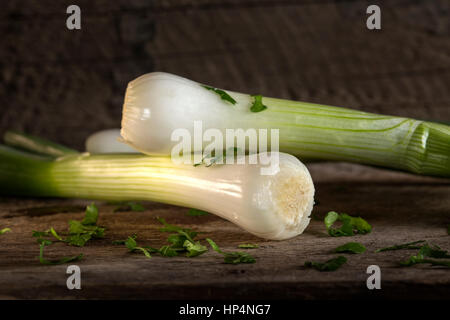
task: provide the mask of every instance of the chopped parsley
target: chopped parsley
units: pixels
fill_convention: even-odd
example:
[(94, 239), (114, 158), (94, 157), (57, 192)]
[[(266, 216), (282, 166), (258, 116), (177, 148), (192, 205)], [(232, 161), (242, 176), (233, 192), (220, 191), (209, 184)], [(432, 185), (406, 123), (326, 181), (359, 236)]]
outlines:
[(228, 93), (223, 90), (212, 87), (211, 86), (203, 85), (204, 88), (208, 90), (212, 91), (218, 95), (221, 99), (230, 103), (233, 104), (233, 105), (237, 103)]
[(253, 103), (250, 109), (251, 112), (255, 112), (254, 113), (263, 111), (267, 109), (267, 105), (266, 107), (262, 102), (262, 96), (260, 95), (252, 95), (252, 96), (254, 99)]
[(32, 237), (41, 238), (45, 237), (49, 237), (51, 235), (50, 230), (44, 231), (34, 231), (33, 229), (32, 233)]
[(178, 255), (178, 249), (172, 248), (171, 246), (165, 245), (166, 246), (162, 246), (157, 252), (161, 254), (161, 256), (168, 257), (173, 257)]
[(131, 237), (131, 236), (127, 238), (124, 243), (130, 252), (142, 252), (147, 258), (151, 258), (151, 256), (149, 250), (146, 248), (138, 246), (136, 241), (135, 238), (137, 237)]
[(63, 238), (60, 237), (54, 229), (52, 226), (50, 229), (50, 232), (56, 239), (60, 241), (64, 241)]
[(338, 253), (349, 253), (358, 254), (363, 253), (366, 251), (366, 247), (360, 243), (356, 242), (350, 242), (338, 247), (334, 250), (334, 251)]
[(5, 234), (7, 232), (11, 232), (11, 229), (9, 228), (4, 228), (0, 230), (0, 235)]
[[(339, 214), (333, 211), (329, 211), (324, 220), (325, 225), (330, 236), (336, 237), (343, 236), (352, 236), (356, 234), (354, 233), (362, 234), (371, 233), (371, 227), (369, 223), (365, 220), (360, 217), (353, 217), (346, 214), (345, 213)], [(337, 221), (343, 222), (340, 228), (332, 228), (333, 224)]]
[(104, 234), (105, 228), (97, 226), (98, 214), (98, 208), (94, 205), (96, 204), (92, 204), (87, 207), (84, 219), (80, 222), (81, 221), (71, 220), (69, 222), (69, 237), (65, 241), (70, 245), (79, 246), (83, 246), (92, 238), (103, 238)]
[(339, 256), (336, 258), (334, 258), (322, 263), (320, 262), (313, 262), (309, 261), (305, 262), (305, 267), (309, 268), (313, 268), (321, 272), (334, 271), (340, 268), (343, 264), (347, 262), (347, 259), (343, 256)]
[(56, 260), (48, 260), (44, 258), (44, 248), (52, 244), (52, 241), (49, 240), (41, 239), (40, 244), (40, 252), (39, 257), (38, 257), (41, 264), (46, 265), (55, 265), (64, 264), (69, 262), (73, 262), (81, 260), (83, 258), (83, 254), (80, 254), (76, 256), (66, 257)]
[(43, 264), (59, 264), (81, 260), (83, 256), (82, 254), (76, 256), (63, 258), (59, 260), (52, 261), (44, 260), (43, 255), (44, 247), (52, 244), (53, 242), (47, 238), (52, 237), (58, 241), (66, 243), (70, 245), (81, 247), (85, 245), (91, 238), (103, 238), (105, 229), (96, 225), (98, 218), (98, 208), (93, 204), (86, 207), (85, 215), (82, 221), (70, 220), (69, 223), (69, 231), (67, 236), (65, 239), (57, 233), (53, 227), (45, 231), (33, 231), (32, 236), (36, 238), (40, 246), (40, 252), (39, 261)]
[(212, 240), (208, 238), (206, 240), (215, 251), (223, 255), (224, 257), (224, 262), (227, 264), (233, 264), (250, 263), (254, 263), (257, 261), (252, 256), (245, 252), (223, 252), (216, 243)]
[(186, 228), (182, 228), (178, 226), (168, 224), (164, 219), (158, 217), (158, 221), (164, 225), (164, 227), (160, 229), (160, 231), (174, 233), (169, 235), (167, 241), (172, 244), (169, 246), (164, 246), (157, 251), (163, 256), (172, 257), (177, 255), (181, 252), (186, 252), (186, 257), (194, 257), (202, 254), (206, 252), (207, 248), (198, 241), (194, 240), (198, 233), (198, 232)]
[(438, 259), (449, 259), (450, 257), (447, 251), (443, 250), (439, 247), (435, 245), (431, 246), (425, 243), (420, 249), (417, 255), (414, 255), (405, 261), (400, 262), (400, 265), (409, 267), (418, 264), (430, 263), (433, 266), (439, 266), (450, 267), (450, 260), (444, 261)]
[(194, 257), (202, 254), (206, 252), (207, 250), (206, 246), (203, 245), (198, 242), (193, 242), (189, 240), (185, 240), (183, 247), (186, 248), (187, 252), (186, 256), (189, 257)]
[(240, 148), (235, 147), (231, 147), (227, 149), (222, 151), (221, 154), (216, 155), (215, 149), (210, 152), (209, 154), (205, 155), (199, 163), (195, 163), (194, 166), (195, 167), (199, 166), (203, 164), (207, 167), (209, 167), (215, 164), (223, 164), (224, 162), (224, 158), (231, 157), (231, 156), (235, 157), (239, 154), (243, 154), (243, 153)]
[(407, 249), (419, 249), (423, 246), (417, 244), (426, 242), (424, 241), (426, 240), (417, 240), (419, 241), (415, 241), (407, 243), (401, 244), (383, 248), (378, 249), (375, 251), (376, 253), (386, 251), (396, 250)]
[(112, 244), (115, 245), (125, 245), (125, 244), (128, 239), (128, 238), (132, 237), (130, 238), (135, 239), (137, 238), (137, 235), (135, 234), (131, 236), (130, 235), (127, 239), (121, 240), (116, 240), (112, 241)]
[(84, 225), (96, 225), (98, 218), (99, 212), (98, 214), (98, 209), (94, 203), (91, 203), (93, 204), (87, 206), (85, 213), (85, 216), (81, 223)]

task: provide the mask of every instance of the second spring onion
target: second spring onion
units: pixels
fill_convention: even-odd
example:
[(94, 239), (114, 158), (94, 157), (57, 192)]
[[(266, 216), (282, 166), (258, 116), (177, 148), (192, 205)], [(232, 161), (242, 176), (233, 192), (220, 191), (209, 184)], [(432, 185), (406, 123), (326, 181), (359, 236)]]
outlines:
[[(171, 135), (177, 128), (184, 128), (194, 135), (194, 121), (202, 121), (203, 129), (216, 128), (225, 135), (225, 129), (279, 129), (279, 145), (280, 151), (295, 155), (302, 159), (316, 159), (349, 161), (404, 170), (420, 174), (450, 177), (450, 126), (407, 118), (374, 114), (350, 109), (250, 95), (217, 89), (171, 74), (156, 72), (144, 75), (129, 83), (124, 103), (121, 134), (124, 140), (139, 151), (149, 154), (169, 155), (176, 142), (171, 140)], [(208, 142), (203, 142), (195, 152), (201, 151)]]

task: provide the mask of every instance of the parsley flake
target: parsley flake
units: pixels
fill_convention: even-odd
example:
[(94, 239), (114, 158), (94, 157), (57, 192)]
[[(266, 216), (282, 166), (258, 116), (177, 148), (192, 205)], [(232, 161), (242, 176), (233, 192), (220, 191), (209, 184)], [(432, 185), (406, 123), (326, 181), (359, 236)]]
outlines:
[(198, 232), (185, 228), (169, 224), (162, 218), (158, 218), (158, 221), (165, 226), (159, 230), (165, 232), (175, 232), (168, 237), (167, 241), (173, 245), (169, 246), (165, 246), (160, 249), (159, 252), (162, 256), (170, 257), (178, 255), (178, 252), (186, 252), (186, 257), (194, 257), (202, 254), (207, 251), (207, 248), (198, 241), (193, 240), (197, 236)]
[(143, 253), (147, 258), (151, 258), (151, 256), (149, 252), (146, 248), (138, 246), (136, 241), (135, 238), (136, 237), (128, 237), (125, 241), (124, 243), (130, 252), (137, 252), (139, 251)]
[(340, 268), (343, 264), (347, 262), (347, 259), (343, 256), (339, 256), (336, 258), (334, 258), (327, 261), (323, 263), (319, 262), (313, 262), (309, 261), (305, 262), (305, 267), (312, 268), (322, 272), (334, 271)]
[(203, 85), (204, 88), (208, 90), (212, 91), (218, 95), (221, 99), (230, 103), (233, 104), (233, 105), (237, 103), (228, 93), (223, 90), (212, 87), (211, 86)]
[(419, 241), (415, 241), (407, 243), (401, 244), (383, 248), (378, 249), (375, 251), (376, 253), (386, 251), (396, 250), (407, 249), (419, 249), (423, 246), (417, 245), (417, 244), (426, 242), (424, 241), (426, 240), (417, 240)]
[(266, 107), (262, 102), (262, 96), (260, 95), (252, 95), (252, 96), (254, 99), (252, 106), (251, 105), (250, 111), (255, 113), (263, 111), (267, 109), (267, 105)]
[(420, 249), (417, 255), (414, 255), (405, 261), (400, 262), (400, 265), (409, 267), (417, 264), (421, 264), (428, 263), (434, 266), (439, 266), (450, 267), (450, 261), (443, 261), (438, 259), (446, 259), (450, 258), (450, 256), (446, 251), (435, 245), (431, 246), (425, 243)]
[(212, 240), (208, 238), (206, 240), (215, 251), (223, 255), (224, 257), (224, 262), (227, 264), (233, 264), (250, 263), (254, 263), (257, 261), (252, 256), (245, 252), (223, 252), (216, 243)]
[[(370, 233), (372, 227), (365, 220), (360, 217), (353, 217), (346, 214), (345, 213), (339, 214), (337, 212), (331, 211), (326, 216), (324, 220), (325, 225), (330, 236), (336, 237), (343, 236), (353, 236), (355, 233), (362, 234)], [(337, 221), (343, 222), (341, 228), (332, 228), (333, 224)]]
[(366, 247), (360, 243), (356, 242), (350, 242), (338, 247), (334, 250), (334, 251), (338, 253), (349, 253), (358, 254), (362, 253), (366, 251)]
[(0, 230), (0, 235), (2, 235), (8, 232), (11, 232), (11, 229), (9, 228), (4, 228)]
[(41, 239), (40, 246), (40, 252), (39, 257), (38, 257), (41, 264), (46, 265), (55, 265), (64, 264), (69, 262), (73, 262), (81, 260), (83, 258), (83, 254), (80, 254), (76, 256), (66, 257), (56, 260), (48, 260), (44, 258), (44, 248), (47, 246), (52, 244), (53, 243), (49, 240)]

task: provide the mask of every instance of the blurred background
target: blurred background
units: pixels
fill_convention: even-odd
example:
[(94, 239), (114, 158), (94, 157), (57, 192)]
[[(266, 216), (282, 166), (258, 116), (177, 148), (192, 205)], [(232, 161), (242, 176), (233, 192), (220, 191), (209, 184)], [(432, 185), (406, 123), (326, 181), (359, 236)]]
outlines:
[[(3, 3), (0, 15), (0, 134), (9, 129), (21, 130), (55, 140), (82, 150), (85, 138), (94, 131), (120, 126), (122, 102), (127, 83), (142, 74), (154, 71), (166, 71), (218, 87), (255, 94), (341, 106), (375, 112), (434, 120), (450, 121), (450, 25), (448, 0), (421, 1), (413, 0), (368, 1), (350, 0), (181, 0), (159, 1), (130, 0), (110, 1), (23, 1), (9, 0)], [(371, 4), (378, 4), (382, 10), (382, 30), (371, 31), (366, 28), (366, 8)], [(81, 30), (67, 30), (66, 25), (66, 7), (76, 3), (81, 9)]]

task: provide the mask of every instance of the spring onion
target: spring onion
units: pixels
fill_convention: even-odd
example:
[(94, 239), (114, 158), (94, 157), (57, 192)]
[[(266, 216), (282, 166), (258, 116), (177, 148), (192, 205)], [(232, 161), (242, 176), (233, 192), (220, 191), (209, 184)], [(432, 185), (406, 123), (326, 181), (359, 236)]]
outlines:
[(102, 153), (135, 153), (139, 152), (128, 145), (120, 141), (120, 129), (109, 129), (97, 132), (91, 135), (87, 138), (85, 143), (86, 151), (93, 154)]
[[(221, 131), (225, 138), (225, 129), (279, 129), (279, 145), (280, 151), (292, 154), (304, 160), (317, 159), (347, 161), (399, 169), (421, 174), (450, 177), (450, 126), (407, 118), (374, 114), (350, 109), (250, 95), (236, 92), (220, 90), (221, 94), (207, 89), (199, 83), (171, 74), (157, 72), (143, 75), (128, 84), (124, 103), (121, 134), (125, 141), (136, 149), (147, 154), (169, 155), (176, 142), (171, 140), (171, 134), (175, 129), (184, 128), (194, 135), (194, 121), (202, 121), (203, 129), (215, 128)], [(192, 151), (196, 152), (202, 151), (209, 142), (203, 141), (203, 144)], [(223, 99), (223, 93), (232, 98), (235, 104)]]
[(57, 197), (70, 197), (122, 201), (148, 200), (194, 208), (213, 213), (230, 221), (258, 236), (270, 239), (284, 239), (293, 237), (303, 232), (309, 222), (309, 216), (313, 206), (314, 186), (307, 168), (296, 158), (287, 154), (279, 153), (279, 171), (273, 175), (260, 175), (262, 164), (250, 165), (246, 159), (245, 164), (219, 165), (210, 167), (174, 164), (169, 157), (155, 157), (139, 154), (107, 154), (91, 155), (87, 153), (70, 154), (54, 159), (16, 150), (7, 146), (0, 145), (0, 194)]

